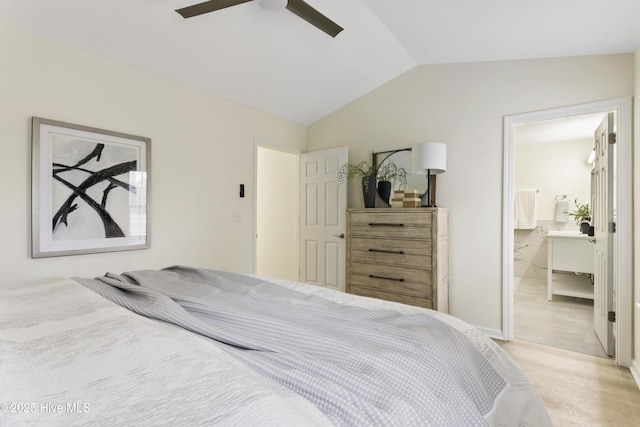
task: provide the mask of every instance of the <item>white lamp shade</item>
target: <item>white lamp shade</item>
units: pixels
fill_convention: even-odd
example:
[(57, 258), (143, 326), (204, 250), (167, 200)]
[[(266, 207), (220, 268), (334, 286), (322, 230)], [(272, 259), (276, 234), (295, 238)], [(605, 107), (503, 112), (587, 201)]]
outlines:
[(436, 142), (431, 142), (429, 143), (424, 143), (413, 146), (411, 152), (412, 159), (411, 164), (413, 173), (422, 174), (427, 174), (428, 169), (432, 175), (445, 172), (446, 170), (446, 146), (444, 143)]

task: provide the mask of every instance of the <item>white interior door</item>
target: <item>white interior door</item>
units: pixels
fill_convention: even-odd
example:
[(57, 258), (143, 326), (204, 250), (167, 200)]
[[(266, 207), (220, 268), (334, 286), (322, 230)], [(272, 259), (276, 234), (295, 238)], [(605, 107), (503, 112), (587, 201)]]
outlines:
[(345, 231), (347, 196), (347, 185), (338, 183), (338, 169), (348, 162), (348, 147), (332, 149), (302, 154), (300, 164), (300, 281), (344, 291), (345, 285), (346, 250)]
[(614, 128), (614, 114), (609, 112), (596, 131), (595, 136), (595, 146), (596, 156), (594, 170), (594, 178), (595, 186), (592, 207), (593, 225), (595, 229), (594, 290), (594, 329), (607, 355), (613, 356), (615, 346), (614, 345), (613, 323), (609, 318), (609, 312), (613, 312), (613, 239), (611, 226), (614, 222), (614, 204), (613, 200), (614, 190), (613, 183), (615, 139)]

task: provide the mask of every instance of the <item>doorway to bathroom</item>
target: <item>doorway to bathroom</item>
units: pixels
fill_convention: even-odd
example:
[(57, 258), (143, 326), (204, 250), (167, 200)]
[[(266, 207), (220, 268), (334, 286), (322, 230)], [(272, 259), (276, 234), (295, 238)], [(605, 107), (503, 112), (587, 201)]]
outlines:
[[(594, 144), (594, 132), (606, 112), (615, 113), (614, 124), (618, 135), (614, 197), (617, 205), (615, 221), (618, 229), (630, 230), (631, 222), (631, 103), (630, 97), (614, 100), (505, 117), (505, 164), (503, 265), (504, 325), (503, 331), (506, 339), (524, 339), (571, 350), (606, 356), (593, 332), (594, 306), (589, 298), (552, 294), (550, 299), (548, 283), (549, 232), (576, 234), (577, 226), (573, 216), (563, 216), (564, 212), (574, 213), (577, 204), (589, 203), (592, 207), (591, 166), (587, 161)], [(627, 306), (631, 298), (631, 261), (629, 257), (615, 257), (620, 253), (631, 253), (631, 236), (620, 232), (613, 234), (614, 257), (609, 261), (613, 267), (615, 280), (610, 283), (619, 285), (612, 299), (617, 322), (612, 324), (617, 338), (615, 345), (616, 362), (627, 367), (631, 360), (631, 307)], [(515, 206), (517, 189), (535, 193), (537, 216), (533, 228), (516, 230)], [(579, 121), (591, 122), (590, 137), (580, 144), (578, 137), (562, 136)], [(567, 279), (589, 284), (592, 274), (588, 268), (577, 268), (570, 271), (557, 271), (568, 275)], [(533, 134), (541, 134), (545, 129), (552, 132), (552, 140), (537, 145), (556, 144), (543, 147), (533, 144)], [(556, 267), (551, 269), (556, 276)], [(561, 201), (563, 208), (557, 209)], [(522, 142), (529, 138), (529, 143)]]

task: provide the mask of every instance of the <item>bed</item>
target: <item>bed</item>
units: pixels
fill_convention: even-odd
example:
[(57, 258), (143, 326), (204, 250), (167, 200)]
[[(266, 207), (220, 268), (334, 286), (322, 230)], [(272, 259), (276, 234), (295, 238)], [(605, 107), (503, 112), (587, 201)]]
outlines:
[(52, 278), (0, 288), (0, 425), (173, 425), (312, 426), (341, 425), (450, 426), (467, 425), (516, 426), (552, 425), (543, 404), (528, 379), (502, 349), (476, 329), (455, 317), (421, 308), (352, 295), (301, 283), (195, 268), (176, 266), (161, 270), (143, 270), (92, 278)]

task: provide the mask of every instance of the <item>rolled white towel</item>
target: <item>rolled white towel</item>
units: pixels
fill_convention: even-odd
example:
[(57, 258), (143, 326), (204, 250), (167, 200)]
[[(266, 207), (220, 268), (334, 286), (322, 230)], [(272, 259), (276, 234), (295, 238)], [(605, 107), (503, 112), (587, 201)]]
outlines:
[(564, 223), (568, 222), (569, 218), (569, 202), (566, 200), (557, 200), (556, 203), (555, 222)]

